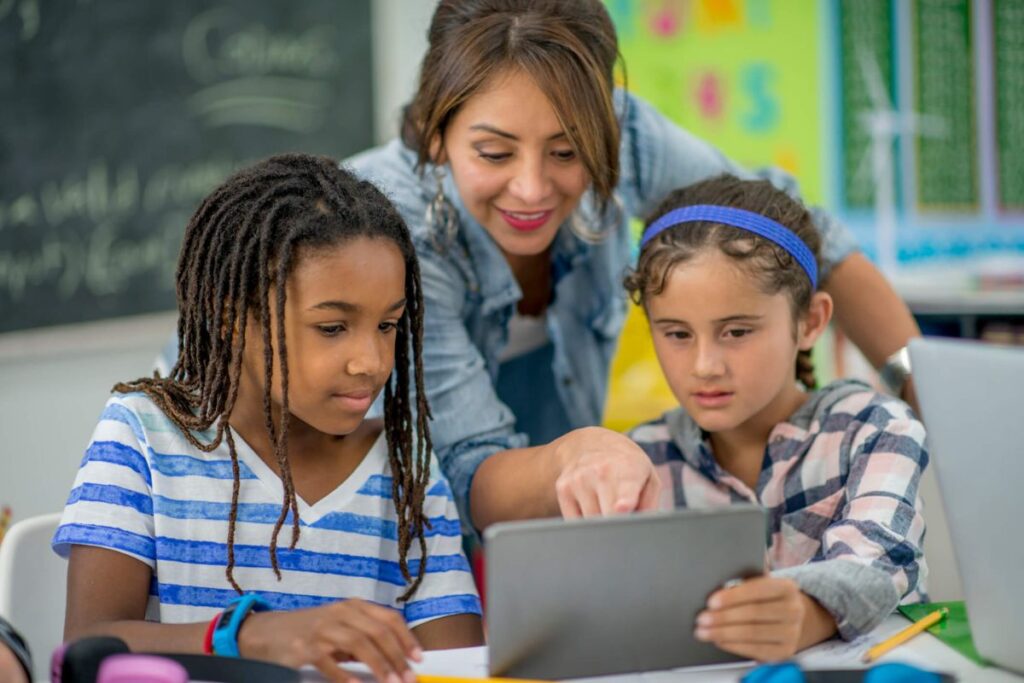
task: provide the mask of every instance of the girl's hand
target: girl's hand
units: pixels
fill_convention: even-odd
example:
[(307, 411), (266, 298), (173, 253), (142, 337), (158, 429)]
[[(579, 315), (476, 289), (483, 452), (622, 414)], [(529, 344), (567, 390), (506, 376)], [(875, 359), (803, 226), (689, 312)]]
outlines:
[(588, 427), (572, 431), (557, 440), (558, 460), (561, 464), (561, 472), (556, 481), (555, 487), (560, 510), (564, 518), (599, 516), (658, 509), (661, 482), (650, 459), (640, 447), (625, 435), (599, 427)]
[(707, 641), (728, 652), (760, 661), (776, 661), (790, 658), (799, 650), (826, 639), (836, 632), (836, 625), (830, 614), (814, 600), (802, 592), (793, 580), (765, 576), (744, 581), (736, 586), (717, 591), (710, 596), (705, 610), (697, 616), (695, 636), (698, 640)]
[(357, 660), (367, 665), (380, 683), (415, 683), (415, 677), (406, 659), (422, 660), (422, 650), (400, 614), (392, 610), (356, 599), (350, 599), (314, 608), (283, 612), (250, 613), (239, 632), (239, 649), (243, 656), (271, 661), (296, 668), (308, 664), (315, 666), (328, 680), (340, 682), (358, 680), (338, 667), (338, 662)]

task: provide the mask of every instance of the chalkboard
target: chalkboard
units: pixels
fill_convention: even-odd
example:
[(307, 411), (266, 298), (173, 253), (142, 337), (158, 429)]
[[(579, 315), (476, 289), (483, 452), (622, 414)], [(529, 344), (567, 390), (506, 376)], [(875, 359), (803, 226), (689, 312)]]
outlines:
[(174, 308), (173, 274), (184, 225), (200, 200), (231, 171), (275, 152), (302, 151), (342, 157), (369, 146), (373, 140), (370, 0), (305, 0), (295, 3), (270, 0), (174, 0), (170, 2), (132, 0), (0, 0), (0, 332)]

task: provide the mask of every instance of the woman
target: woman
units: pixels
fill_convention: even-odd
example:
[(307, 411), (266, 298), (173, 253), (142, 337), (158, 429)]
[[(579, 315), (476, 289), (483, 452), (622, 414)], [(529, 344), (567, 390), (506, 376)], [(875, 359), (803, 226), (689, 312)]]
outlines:
[[(442, 0), (433, 16), (417, 94), (406, 111), (402, 139), (352, 158), (349, 165), (385, 189), (409, 223), (420, 256), (426, 301), (424, 365), (435, 447), (467, 524), (480, 529), (497, 520), (562, 513), (568, 517), (655, 507), (658, 483), (638, 448), (622, 436), (597, 427), (605, 403), (608, 369), (627, 309), (620, 283), (630, 255), (628, 220), (645, 215), (672, 189), (721, 172), (750, 176), (706, 143), (686, 133), (638, 99), (613, 86), (613, 68), (619, 53), (613, 24), (599, 0)], [(839, 325), (877, 366), (918, 331), (909, 312), (839, 224), (818, 210), (814, 220), (825, 237), (826, 289), (834, 298)], [(792, 190), (791, 180), (779, 174), (766, 174), (776, 185)]]
[[(613, 23), (599, 0), (442, 0), (434, 13), (417, 94), (406, 111), (402, 138), (349, 160), (353, 169), (379, 184), (390, 195), (409, 224), (420, 256), (426, 302), (424, 361), (435, 449), (454, 490), (465, 524), (480, 529), (497, 520), (564, 513), (568, 517), (655, 507), (658, 482), (640, 450), (623, 436), (598, 427), (606, 395), (608, 369), (626, 313), (620, 282), (630, 256), (628, 220), (646, 215), (670, 190), (722, 172), (750, 176), (706, 143), (681, 130), (642, 101), (614, 87), (613, 68), (619, 53)], [(876, 366), (918, 332), (911, 315), (882, 277), (856, 249), (847, 231), (819, 210), (814, 220), (825, 237), (826, 290), (834, 297), (839, 324)], [(790, 178), (767, 173), (774, 184), (792, 190)]]

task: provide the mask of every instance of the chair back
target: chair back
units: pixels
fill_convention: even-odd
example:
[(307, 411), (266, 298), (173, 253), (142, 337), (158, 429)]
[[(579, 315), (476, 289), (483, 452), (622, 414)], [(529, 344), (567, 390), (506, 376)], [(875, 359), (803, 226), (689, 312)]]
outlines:
[(11, 526), (0, 543), (0, 612), (24, 637), (31, 651), (34, 664), (34, 680), (47, 680), (50, 655), (63, 640), (63, 627), (65, 611), (67, 563), (52, 550), (50, 543), (61, 519), (61, 512), (24, 519)]

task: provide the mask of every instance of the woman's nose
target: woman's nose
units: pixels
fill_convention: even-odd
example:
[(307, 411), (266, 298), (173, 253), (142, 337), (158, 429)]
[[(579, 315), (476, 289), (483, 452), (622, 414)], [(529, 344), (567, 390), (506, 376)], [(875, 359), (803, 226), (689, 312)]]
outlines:
[(510, 183), (510, 192), (528, 208), (548, 208), (539, 206), (550, 192), (551, 182), (542, 159), (525, 159), (520, 162)]

